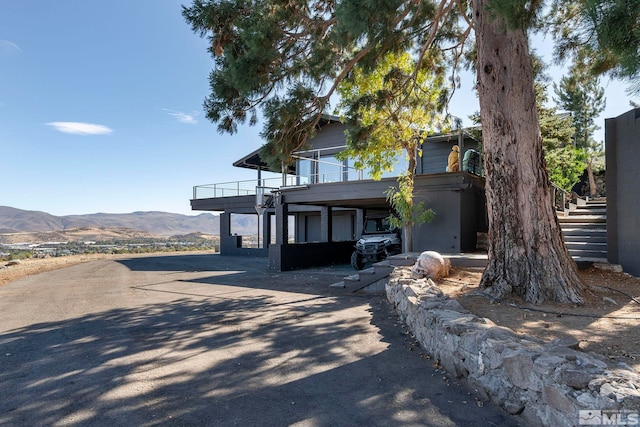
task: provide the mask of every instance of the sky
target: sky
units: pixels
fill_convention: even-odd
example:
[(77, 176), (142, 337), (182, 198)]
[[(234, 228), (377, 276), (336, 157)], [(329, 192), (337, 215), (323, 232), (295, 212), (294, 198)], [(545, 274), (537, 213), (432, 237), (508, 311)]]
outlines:
[[(71, 0), (0, 0), (0, 201), (0, 205), (61, 215), (97, 213), (127, 213), (137, 211), (163, 211), (190, 215), (202, 213), (191, 211), (190, 202), (194, 185), (256, 179), (256, 172), (232, 167), (232, 163), (261, 146), (260, 127), (242, 126), (235, 135), (219, 134), (215, 126), (204, 117), (202, 102), (209, 92), (208, 76), (213, 64), (205, 40), (193, 33), (181, 14), (181, 4), (190, 5), (190, 0), (115, 0), (103, 1)], [(604, 78), (608, 106), (597, 122), (604, 128), (604, 118), (615, 117), (631, 109), (624, 84)], [(478, 102), (472, 90), (473, 77), (467, 73), (450, 106), (450, 112), (464, 120), (478, 109)], [(538, 36), (534, 44), (540, 53), (551, 52), (551, 42)], [(553, 67), (549, 71), (557, 82), (562, 75), (562, 67)], [(602, 128), (595, 139), (605, 140)]]

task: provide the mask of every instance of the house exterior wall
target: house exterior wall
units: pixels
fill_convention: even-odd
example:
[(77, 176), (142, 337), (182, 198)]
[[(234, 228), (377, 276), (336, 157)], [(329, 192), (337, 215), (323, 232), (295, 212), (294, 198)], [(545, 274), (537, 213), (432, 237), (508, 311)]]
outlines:
[(414, 226), (414, 251), (419, 252), (430, 250), (446, 253), (472, 252), (476, 251), (477, 237), (477, 232), (486, 230), (486, 211), (483, 188), (471, 187), (461, 191), (454, 191), (445, 189), (429, 192), (422, 196), (418, 195), (415, 201), (424, 201), (426, 207), (434, 210), (436, 216), (432, 222)]
[(640, 276), (640, 219), (640, 167), (640, 150), (640, 107), (619, 116), (605, 120), (606, 165), (607, 175), (606, 185), (607, 201), (607, 246), (609, 262), (622, 265), (625, 271), (635, 276)]
[(466, 151), (472, 149), (480, 152), (478, 142), (466, 136), (462, 142), (457, 138), (451, 138), (445, 141), (429, 142), (425, 142), (422, 146), (423, 153), (420, 159), (417, 172), (423, 174), (429, 174), (446, 172), (448, 161), (448, 157), (451, 152), (453, 145), (458, 145), (460, 149), (459, 156), (459, 160), (460, 168), (462, 168), (463, 159)]
[[(345, 131), (345, 125), (341, 123), (333, 122), (322, 127), (313, 138), (310, 142), (312, 149), (323, 149), (343, 146), (346, 144)], [(334, 152), (328, 151), (326, 152), (328, 153), (334, 154), (342, 150), (336, 150)]]

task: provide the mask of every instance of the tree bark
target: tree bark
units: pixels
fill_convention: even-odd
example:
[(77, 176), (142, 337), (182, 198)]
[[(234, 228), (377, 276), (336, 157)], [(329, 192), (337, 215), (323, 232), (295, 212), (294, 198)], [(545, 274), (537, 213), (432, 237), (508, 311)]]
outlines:
[(545, 301), (579, 304), (583, 302), (584, 287), (577, 274), (577, 266), (568, 253), (550, 197), (550, 186), (544, 158), (534, 91), (533, 78), (526, 31), (522, 29), (509, 29), (503, 18), (491, 14), (486, 7), (490, 0), (475, 0), (473, 13), (477, 47), (477, 85), (479, 94), (486, 176), (486, 192), (489, 221), (489, 264), (482, 277), (481, 288), (497, 299), (512, 294), (536, 304)]

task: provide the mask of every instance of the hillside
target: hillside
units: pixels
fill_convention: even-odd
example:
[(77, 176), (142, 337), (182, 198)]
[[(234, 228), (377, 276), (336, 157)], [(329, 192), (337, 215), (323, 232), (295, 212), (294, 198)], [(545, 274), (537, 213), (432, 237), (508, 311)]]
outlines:
[(78, 242), (97, 241), (120, 240), (145, 239), (150, 239), (156, 237), (152, 234), (125, 228), (109, 228), (81, 227), (55, 231), (24, 232), (4, 233), (0, 233), (0, 244), (6, 244), (4, 245), (23, 243), (66, 242)]
[[(131, 232), (140, 232), (155, 236), (165, 237), (195, 233), (203, 233), (211, 235), (219, 235), (220, 225), (220, 216), (207, 213), (193, 216), (154, 211), (146, 212), (136, 212), (125, 214), (114, 214), (102, 213), (79, 215), (55, 216), (45, 212), (25, 210), (4, 206), (0, 206), (0, 233), (55, 233), (49, 236), (54, 237), (56, 232), (75, 230), (83, 228), (102, 229), (125, 229)], [(238, 216), (234, 218), (233, 230), (239, 234), (255, 234), (257, 218)]]

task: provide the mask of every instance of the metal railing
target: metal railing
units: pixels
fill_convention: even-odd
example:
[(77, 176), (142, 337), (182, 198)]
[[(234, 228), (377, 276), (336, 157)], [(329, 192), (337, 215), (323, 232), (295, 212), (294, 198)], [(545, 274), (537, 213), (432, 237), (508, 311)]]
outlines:
[(344, 172), (313, 174), (309, 176), (291, 175), (275, 178), (260, 179), (226, 182), (213, 184), (199, 185), (193, 187), (193, 199), (217, 198), (222, 197), (247, 196), (256, 195), (256, 188), (260, 187), (274, 189), (314, 184), (362, 180), (363, 176), (362, 171), (351, 170)]
[(558, 186), (552, 182), (551, 185), (551, 194), (552, 202), (557, 212), (566, 212), (567, 209), (569, 209), (569, 204), (571, 200), (570, 193), (563, 189)]
[[(236, 181), (193, 186), (193, 199), (198, 199), (256, 195), (256, 187), (272, 188), (278, 188), (283, 186), (283, 178), (269, 178), (257, 180), (255, 179), (250, 180)], [(293, 185), (297, 185), (292, 183), (295, 177), (287, 176), (284, 180), (284, 184)]]
[[(193, 199), (199, 199), (256, 195), (256, 187), (263, 187), (273, 190), (281, 188), (338, 182), (358, 181), (371, 178), (366, 172), (340, 163), (327, 162), (321, 159), (308, 158), (296, 155), (298, 159), (311, 161), (318, 164), (341, 167), (342, 171), (315, 173), (304, 175), (285, 175), (278, 177), (227, 182), (213, 184), (199, 185), (193, 187)], [(483, 176), (481, 154), (479, 160), (472, 165), (464, 163), (463, 170)], [(562, 190), (554, 185), (558, 190)]]

